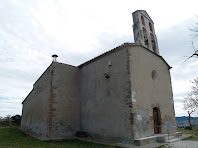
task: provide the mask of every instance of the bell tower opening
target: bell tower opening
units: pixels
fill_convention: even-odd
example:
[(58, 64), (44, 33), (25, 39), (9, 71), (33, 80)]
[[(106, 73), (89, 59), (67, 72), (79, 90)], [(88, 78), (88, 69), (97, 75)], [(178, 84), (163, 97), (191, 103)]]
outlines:
[(141, 19), (142, 25), (145, 25), (145, 22), (143, 16), (141, 16)]
[(151, 23), (149, 21), (149, 26), (151, 33), (153, 31)]
[(145, 45), (148, 46), (148, 41), (147, 32), (145, 28), (143, 26), (143, 30), (144, 42)]
[(156, 53), (157, 53), (156, 48), (155, 38), (154, 37), (152, 33), (150, 33), (151, 42), (152, 48), (152, 50)]
[(155, 33), (154, 23), (151, 18), (145, 10), (137, 10), (132, 14), (133, 16), (133, 23), (134, 21), (133, 27), (134, 37), (135, 43), (140, 43), (146, 48), (155, 53), (159, 55), (159, 51), (158, 46), (157, 37)]

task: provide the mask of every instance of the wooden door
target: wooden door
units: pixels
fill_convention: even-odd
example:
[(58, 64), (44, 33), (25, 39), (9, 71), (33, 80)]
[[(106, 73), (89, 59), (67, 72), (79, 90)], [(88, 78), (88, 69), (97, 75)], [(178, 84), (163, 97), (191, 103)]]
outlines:
[(153, 109), (153, 118), (154, 122), (153, 120), (154, 124), (154, 133), (156, 134), (161, 132), (161, 125), (160, 116), (160, 112), (158, 108), (156, 107), (154, 108)]

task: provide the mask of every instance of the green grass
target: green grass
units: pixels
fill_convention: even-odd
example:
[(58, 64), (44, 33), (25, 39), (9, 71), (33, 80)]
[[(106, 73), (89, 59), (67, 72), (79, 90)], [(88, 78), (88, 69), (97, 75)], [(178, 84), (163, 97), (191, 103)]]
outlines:
[(190, 134), (198, 136), (198, 131), (194, 130), (180, 129), (177, 130), (177, 131), (182, 133), (183, 134)]
[(0, 127), (0, 148), (40, 148), (113, 148), (113, 146), (109, 146), (105, 145), (82, 141), (74, 139), (72, 140), (53, 141), (42, 141), (25, 134), (18, 129), (13, 127)]
[(198, 141), (198, 131), (196, 130), (192, 130), (182, 129), (178, 129), (178, 132), (181, 132), (183, 134), (189, 134), (193, 136), (185, 139), (182, 140), (189, 140)]

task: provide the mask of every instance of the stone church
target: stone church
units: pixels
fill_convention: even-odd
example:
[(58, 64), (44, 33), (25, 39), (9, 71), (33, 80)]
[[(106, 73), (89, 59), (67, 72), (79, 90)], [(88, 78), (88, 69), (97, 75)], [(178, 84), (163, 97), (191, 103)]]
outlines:
[(23, 105), (21, 128), (28, 133), (44, 139), (61, 139), (74, 137), (77, 131), (87, 132), (89, 138), (105, 141), (105, 140), (121, 142), (129, 142), (141, 145), (161, 139), (163, 142), (163, 136), (159, 137), (158, 135), (164, 135), (168, 133), (172, 134), (176, 133), (176, 123), (175, 118), (173, 97), (170, 73), (171, 68), (159, 53), (157, 38), (155, 33), (154, 24), (147, 12), (143, 10), (137, 10), (132, 14), (134, 23), (133, 28), (135, 43), (125, 43), (78, 66), (73, 66), (53, 61), (47, 69), (33, 85), (33, 89), (28, 95), (22, 103)]

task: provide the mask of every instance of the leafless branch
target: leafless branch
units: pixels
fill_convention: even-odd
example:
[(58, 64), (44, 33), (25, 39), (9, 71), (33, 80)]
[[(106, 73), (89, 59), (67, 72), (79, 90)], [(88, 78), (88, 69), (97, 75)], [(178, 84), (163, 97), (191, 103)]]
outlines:
[(194, 47), (194, 43), (192, 41), (192, 46), (194, 51), (195, 52), (184, 61), (185, 62), (189, 59), (193, 57), (198, 58), (198, 50)]

